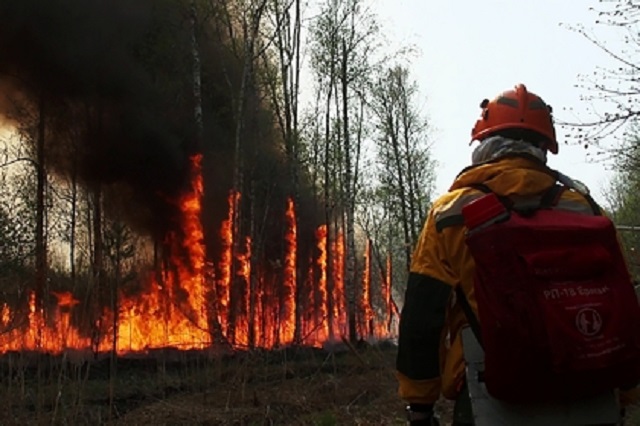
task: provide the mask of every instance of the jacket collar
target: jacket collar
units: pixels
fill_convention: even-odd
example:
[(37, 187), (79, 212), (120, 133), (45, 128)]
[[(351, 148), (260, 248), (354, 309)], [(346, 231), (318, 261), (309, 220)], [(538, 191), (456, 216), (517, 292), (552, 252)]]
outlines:
[(558, 179), (558, 173), (541, 162), (538, 158), (525, 153), (512, 153), (480, 164), (470, 166), (461, 171), (451, 186), (449, 191), (465, 187), (470, 187), (477, 184), (483, 184), (487, 186), (493, 191), (501, 195), (519, 194), (523, 195), (537, 193), (554, 184)]
[(483, 140), (477, 148), (472, 152), (472, 164), (476, 165), (496, 160), (503, 157), (518, 154), (522, 154), (533, 157), (546, 165), (547, 161), (546, 150), (540, 148), (529, 142), (507, 138), (500, 136), (494, 136)]

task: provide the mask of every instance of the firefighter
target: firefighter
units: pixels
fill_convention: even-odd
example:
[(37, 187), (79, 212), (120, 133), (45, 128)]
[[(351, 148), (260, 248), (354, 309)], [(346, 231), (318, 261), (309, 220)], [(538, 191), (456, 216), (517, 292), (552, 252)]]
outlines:
[[(547, 153), (558, 154), (558, 146), (551, 107), (520, 83), (514, 89), (505, 91), (492, 100), (484, 100), (480, 105), (482, 112), (471, 132), (472, 140), (480, 142), (472, 154), (472, 163), (458, 175), (448, 191), (433, 203), (414, 251), (401, 315), (396, 366), (400, 397), (406, 401), (410, 425), (432, 425), (434, 413), (434, 405), (441, 395), (456, 402), (454, 413), (454, 425), (473, 424), (471, 405), (465, 386), (465, 365), (460, 330), (468, 323), (461, 304), (456, 302), (454, 289), (460, 286), (473, 310), (477, 311), (473, 287), (474, 263), (465, 244), (465, 232), (461, 212), (463, 206), (484, 194), (475, 189), (481, 185), (502, 197), (539, 197), (560, 181), (574, 190), (562, 192), (559, 207), (593, 215), (593, 206), (586, 186), (552, 170), (547, 165)], [(634, 398), (633, 393), (622, 396), (621, 402), (628, 405)]]

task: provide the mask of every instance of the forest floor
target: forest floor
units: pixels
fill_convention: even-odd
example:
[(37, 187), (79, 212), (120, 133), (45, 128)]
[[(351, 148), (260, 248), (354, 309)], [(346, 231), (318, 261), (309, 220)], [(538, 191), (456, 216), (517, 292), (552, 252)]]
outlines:
[(110, 364), (108, 358), (88, 364), (65, 360), (63, 367), (58, 357), (41, 359), (37, 368), (32, 358), (25, 362), (25, 357), (0, 360), (0, 425), (183, 425), (320, 425), (405, 425), (404, 403), (397, 397), (397, 383), (394, 376), (395, 346), (387, 343), (377, 346), (364, 345), (357, 349), (344, 347), (332, 352), (308, 348), (291, 348), (279, 351), (247, 353), (221, 357), (206, 357), (201, 354), (172, 352), (169, 356), (155, 356), (118, 360), (115, 377), (109, 378)]
[[(0, 421), (0, 425), (143, 425), (147, 426), (180, 425), (222, 426), (303, 425), (325, 426), (342, 425), (405, 425), (404, 403), (398, 398), (394, 369), (396, 349), (392, 344), (384, 343), (376, 346), (364, 345), (350, 349), (345, 347), (329, 352), (318, 349), (300, 348), (219, 356), (205, 356), (202, 352), (163, 351), (144, 356), (119, 358), (115, 376), (108, 373), (113, 370), (108, 358), (86, 363), (69, 358), (14, 355), (0, 358)], [(442, 401), (439, 405), (444, 426), (450, 423), (452, 403)], [(640, 425), (640, 411), (627, 425)]]

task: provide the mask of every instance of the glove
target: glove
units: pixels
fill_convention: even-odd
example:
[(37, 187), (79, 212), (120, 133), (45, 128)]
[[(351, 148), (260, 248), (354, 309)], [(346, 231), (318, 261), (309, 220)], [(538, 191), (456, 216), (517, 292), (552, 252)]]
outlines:
[(434, 417), (434, 404), (419, 404), (411, 403), (407, 408), (408, 421), (410, 426), (436, 426), (439, 424)]

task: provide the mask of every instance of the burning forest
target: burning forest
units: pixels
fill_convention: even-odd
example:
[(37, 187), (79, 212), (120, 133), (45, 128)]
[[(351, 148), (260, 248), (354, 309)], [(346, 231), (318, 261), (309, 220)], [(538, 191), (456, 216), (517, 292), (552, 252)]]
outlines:
[[(200, 169), (201, 157), (194, 156), (191, 163), (194, 178), (190, 190), (179, 199), (183, 239), (169, 241), (172, 254), (168, 267), (149, 279), (143, 292), (132, 296), (119, 294), (116, 313), (105, 308), (96, 323), (97, 338), (84, 333), (71, 319), (80, 302), (70, 293), (54, 293), (56, 301), (54, 309), (37, 309), (34, 292), (30, 292), (27, 321), (19, 321), (6, 303), (1, 306), (1, 324), (5, 331), (0, 337), (0, 352), (28, 350), (55, 353), (93, 348), (97, 352), (109, 352), (114, 346), (119, 354), (171, 347), (182, 349), (205, 349), (217, 344), (226, 344), (238, 348), (258, 347), (271, 348), (294, 344), (318, 346), (347, 335), (347, 319), (343, 276), (344, 245), (341, 233), (336, 240), (328, 239), (325, 224), (315, 231), (316, 257), (308, 260), (306, 273), (298, 277), (297, 221), (293, 202), (289, 198), (284, 214), (286, 251), (280, 273), (270, 275), (258, 265), (256, 271), (251, 271), (251, 239), (245, 236), (241, 241), (239, 254), (232, 251), (234, 237), (230, 226), (240, 194), (233, 193), (228, 196), (228, 218), (222, 222), (219, 235), (223, 254), (215, 266), (207, 260), (203, 228), (200, 220), (203, 185)], [(391, 336), (390, 322), (394, 307), (389, 294), (389, 281), (383, 278), (380, 290), (386, 304), (384, 312), (378, 316), (373, 314), (370, 281), (372, 265), (366, 260), (359, 309), (361, 319), (358, 330), (361, 337), (382, 339)], [(327, 249), (333, 252), (334, 265), (329, 269), (326, 263)], [(184, 251), (188, 254), (186, 259), (179, 255)], [(238, 296), (235, 301), (230, 297), (235, 292)], [(370, 247), (368, 243), (366, 256), (370, 256)], [(178, 293), (186, 295), (180, 299)]]
[[(32, 351), (56, 354), (71, 350), (127, 354), (159, 349), (273, 348), (291, 345), (319, 346), (342, 339), (382, 339), (393, 337), (397, 310), (392, 295), (391, 259), (378, 253), (367, 236), (356, 247), (340, 219), (340, 209), (320, 215), (320, 206), (327, 203), (328, 192), (318, 190), (309, 171), (304, 169), (274, 126), (274, 111), (265, 101), (260, 82), (234, 50), (234, 24), (211, 18), (229, 6), (222, 2), (191, 3), (147, 0), (136, 3), (68, 0), (47, 1), (0, 2), (0, 86), (3, 90), (0, 113), (26, 144), (35, 169), (34, 262), (27, 267), (34, 277), (0, 303), (0, 352)], [(106, 262), (121, 265), (122, 259), (108, 254), (104, 222), (117, 218), (153, 246), (153, 261), (137, 265), (135, 284), (126, 286), (118, 265), (114, 278), (107, 279)], [(55, 182), (62, 182), (70, 194), (66, 234), (63, 240), (49, 237), (47, 207)], [(50, 253), (66, 243), (70, 258), (65, 285), (51, 278)], [(77, 273), (77, 243), (84, 231), (89, 254), (87, 274)], [(348, 254), (357, 258), (356, 269), (348, 267)], [(207, 15), (200, 27), (195, 27), (196, 17)]]

